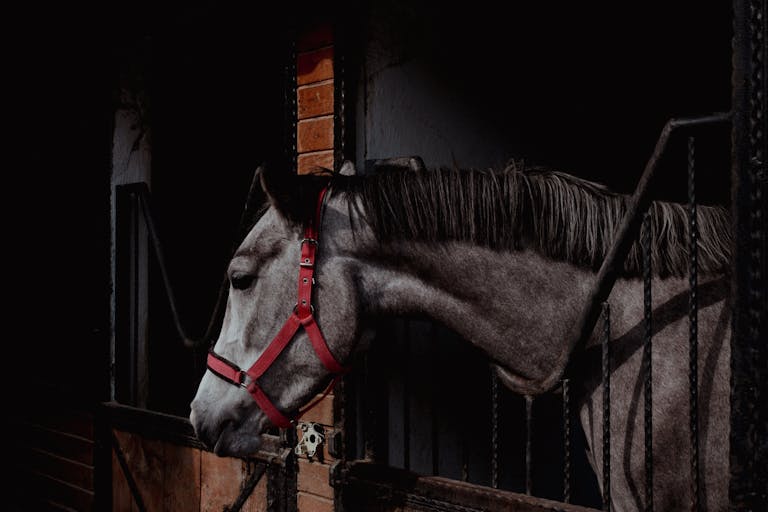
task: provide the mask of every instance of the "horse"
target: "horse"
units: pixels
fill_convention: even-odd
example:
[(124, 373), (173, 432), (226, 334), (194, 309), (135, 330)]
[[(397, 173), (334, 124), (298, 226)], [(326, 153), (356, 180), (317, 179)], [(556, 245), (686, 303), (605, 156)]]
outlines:
[[(362, 177), (329, 173), (301, 176), (271, 166), (258, 170), (265, 203), (229, 265), (230, 288), (221, 330), (191, 408), (190, 420), (199, 439), (218, 455), (245, 456), (256, 451), (266, 428), (289, 425), (300, 409), (343, 372), (343, 365), (368, 346), (372, 321), (381, 316), (419, 314), (444, 324), (483, 352), (502, 383), (517, 394), (534, 395), (546, 391), (569, 369), (580, 420), (586, 435), (588, 455), (598, 481), (602, 483), (602, 388), (600, 384), (601, 328), (596, 328), (584, 345), (573, 349), (567, 338), (584, 305), (625, 208), (627, 198), (596, 183), (547, 169), (524, 169), (513, 164), (499, 171), (442, 169), (414, 172), (387, 170)], [(688, 409), (688, 309), (687, 250), (688, 222), (684, 204), (653, 202), (650, 208), (652, 249), (654, 506), (659, 510), (687, 509), (692, 498)], [(730, 313), (728, 272), (732, 237), (728, 212), (720, 206), (699, 206), (698, 270), (700, 501), (706, 510), (726, 510), (728, 493)], [(613, 511), (638, 510), (645, 508), (642, 399), (643, 295), (641, 247), (635, 242), (608, 300), (611, 310), (611, 497)], [(312, 252), (310, 304), (296, 304), (296, 277), (304, 275), (307, 251)], [(272, 348), (298, 310), (313, 324), (289, 328), (290, 339)], [(317, 220), (317, 240), (307, 238), (307, 221)], [(255, 373), (243, 370), (255, 361), (270, 360)], [(321, 331), (319, 341), (308, 332)]]

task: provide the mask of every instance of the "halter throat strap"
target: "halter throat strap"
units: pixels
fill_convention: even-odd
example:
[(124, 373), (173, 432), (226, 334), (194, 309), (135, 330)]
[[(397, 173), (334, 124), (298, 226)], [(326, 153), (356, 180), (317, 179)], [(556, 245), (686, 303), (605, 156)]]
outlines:
[(303, 327), (317, 356), (334, 378), (323, 396), (325, 396), (348, 370), (332, 354), (315, 318), (312, 297), (316, 260), (319, 242), (319, 229), (322, 217), (324, 201), (329, 187), (324, 187), (319, 194), (314, 216), (305, 223), (304, 236), (301, 242), (298, 282), (298, 301), (293, 311), (277, 334), (254, 364), (246, 370), (216, 353), (211, 347), (207, 360), (207, 367), (213, 374), (230, 383), (245, 388), (274, 425), (281, 428), (286, 428), (294, 424), (305, 413), (321, 400), (315, 401), (292, 417), (281, 412), (259, 385), (259, 379), (272, 365), (295, 336), (299, 329)]

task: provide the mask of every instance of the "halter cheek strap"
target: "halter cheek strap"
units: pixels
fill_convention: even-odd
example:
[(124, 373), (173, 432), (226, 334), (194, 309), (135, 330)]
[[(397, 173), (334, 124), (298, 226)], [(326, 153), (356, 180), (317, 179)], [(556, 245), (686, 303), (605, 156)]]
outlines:
[[(254, 364), (249, 369), (244, 370), (234, 363), (215, 353), (213, 348), (208, 352), (207, 367), (211, 372), (229, 383), (245, 388), (274, 425), (281, 428), (289, 427), (327, 395), (348, 369), (341, 365), (331, 352), (314, 316), (314, 309), (311, 303), (319, 235), (319, 225), (321, 220), (323, 203), (327, 190), (327, 186), (320, 191), (314, 217), (305, 224), (304, 237), (301, 243), (301, 258), (299, 264), (298, 289), (298, 301), (293, 311), (277, 334)], [(305, 330), (316, 354), (328, 371), (334, 375), (334, 379), (321, 397), (299, 411), (297, 415), (290, 418), (280, 411), (260, 387), (258, 380), (271, 366), (294, 337), (301, 326)]]

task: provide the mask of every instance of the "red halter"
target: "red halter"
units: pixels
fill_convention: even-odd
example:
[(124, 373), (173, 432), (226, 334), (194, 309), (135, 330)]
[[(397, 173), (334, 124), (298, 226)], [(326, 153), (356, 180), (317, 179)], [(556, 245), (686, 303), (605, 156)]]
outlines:
[[(327, 343), (314, 317), (314, 309), (311, 302), (322, 209), (327, 186), (320, 191), (314, 217), (307, 222), (304, 229), (304, 237), (301, 243), (301, 255), (298, 284), (298, 302), (293, 311), (275, 337), (255, 363), (249, 369), (244, 371), (237, 365), (217, 354), (211, 349), (208, 354), (207, 367), (214, 374), (226, 381), (246, 389), (275, 426), (285, 429), (293, 424), (306, 412), (313, 407), (328, 394), (338, 381), (349, 370), (340, 364), (330, 351)], [(319, 359), (335, 377), (321, 398), (299, 411), (295, 417), (291, 418), (280, 412), (258, 384), (258, 380), (270, 367), (293, 338), (301, 326), (303, 326)]]

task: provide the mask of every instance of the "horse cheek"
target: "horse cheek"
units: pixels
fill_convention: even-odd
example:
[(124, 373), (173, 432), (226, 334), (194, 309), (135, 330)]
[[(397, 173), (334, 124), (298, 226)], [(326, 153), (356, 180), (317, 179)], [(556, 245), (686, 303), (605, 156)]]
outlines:
[(351, 352), (360, 334), (359, 324), (360, 316), (360, 306), (354, 280), (347, 273), (333, 272), (333, 283), (323, 283), (322, 293), (317, 295), (316, 312), (317, 320), (328, 342), (332, 353), (342, 361), (346, 360)]

